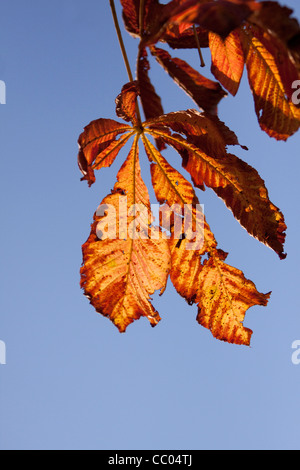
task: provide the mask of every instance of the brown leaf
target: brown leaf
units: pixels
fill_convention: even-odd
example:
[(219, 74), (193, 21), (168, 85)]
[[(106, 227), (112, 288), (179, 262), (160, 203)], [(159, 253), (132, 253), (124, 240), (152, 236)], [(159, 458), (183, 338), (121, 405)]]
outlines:
[[(120, 332), (124, 332), (129, 324), (143, 316), (147, 317), (153, 327), (160, 321), (160, 316), (149, 300), (151, 295), (157, 290), (164, 291), (170, 268), (170, 255), (167, 242), (156, 227), (151, 227), (151, 238), (148, 233), (152, 219), (148, 191), (141, 177), (138, 156), (138, 147), (136, 138), (127, 159), (118, 173), (117, 182), (111, 195), (107, 196), (101, 203), (105, 210), (114, 208), (114, 230), (108, 228), (103, 238), (104, 227), (107, 223), (107, 215), (99, 213), (99, 208), (95, 215), (90, 236), (83, 246), (83, 265), (81, 269), (81, 286), (96, 311), (109, 318), (118, 328)], [(138, 218), (137, 211), (142, 214)]]
[(178, 58), (172, 58), (168, 52), (160, 48), (152, 47), (151, 51), (160, 65), (161, 65), (175, 82), (192, 98), (199, 107), (208, 112), (213, 114), (217, 114), (217, 105), (223, 97), (227, 95), (218, 82), (215, 82), (203, 76), (186, 62)]
[(120, 2), (123, 8), (122, 13), (125, 26), (128, 32), (134, 36), (138, 36), (139, 34), (139, 9), (140, 1), (138, 0), (120, 0)]
[[(128, 32), (134, 36), (140, 36), (140, 0), (119, 0), (123, 8), (123, 18), (125, 26)], [(151, 16), (156, 16), (153, 12), (160, 12), (163, 7), (159, 4), (158, 0), (144, 0), (143, 5), (144, 9), (142, 17), (143, 18), (142, 33), (149, 28), (149, 23), (151, 23)]]
[[(165, 33), (160, 37), (160, 41), (165, 42), (173, 49), (180, 49), (197, 48), (198, 46), (195, 36), (194, 31), (192, 26), (187, 29), (180, 31), (180, 25), (174, 24), (169, 24), (166, 29)], [(209, 46), (208, 39), (208, 31), (205, 29), (198, 26), (196, 29), (196, 33), (198, 38), (199, 44), (201, 48), (206, 48)]]
[[(156, 92), (154, 87), (150, 79), (149, 74), (150, 66), (147, 55), (147, 52), (145, 48), (140, 48), (137, 63), (137, 76), (140, 89), (140, 96), (143, 109), (146, 119), (151, 119), (164, 114), (160, 96)], [(157, 138), (156, 143), (159, 149), (162, 150), (164, 146), (163, 142)]]
[(214, 32), (224, 38), (232, 31), (243, 23), (250, 15), (255, 10), (260, 9), (260, 5), (256, 1), (234, 0), (219, 0), (218, 2), (210, 1), (189, 0), (175, 5), (172, 9), (172, 1), (169, 7), (170, 14), (166, 22), (179, 24), (182, 23), (195, 23), (206, 30)]
[[(161, 5), (158, 0), (143, 0), (143, 10), (140, 15), (140, 0), (120, 0), (123, 8), (123, 18), (126, 29), (133, 36), (143, 38), (141, 37), (152, 35), (156, 30), (160, 28), (160, 23), (163, 17), (163, 12), (165, 8), (165, 5)], [(141, 20), (142, 24), (139, 24)]]
[(133, 123), (133, 125), (138, 125), (137, 110), (137, 97), (139, 94), (138, 81), (133, 81), (135, 82), (130, 82), (124, 85), (122, 89), (120, 94), (116, 97), (116, 113), (118, 117), (123, 119), (128, 122), (128, 121)]
[(298, 20), (292, 17), (293, 10), (286, 6), (281, 5), (277, 2), (273, 1), (263, 1), (259, 10), (253, 13), (249, 19), (251, 23), (255, 23), (266, 32), (271, 32), (272, 37), (276, 37), (288, 47), (290, 47), (300, 35), (300, 28)]
[(140, 95), (143, 108), (146, 119), (150, 119), (157, 116), (163, 114), (163, 110), (160, 97), (157, 94), (154, 87), (151, 82), (149, 75), (150, 65), (147, 57), (147, 53), (146, 49), (140, 49), (137, 64), (137, 76), (140, 89)]

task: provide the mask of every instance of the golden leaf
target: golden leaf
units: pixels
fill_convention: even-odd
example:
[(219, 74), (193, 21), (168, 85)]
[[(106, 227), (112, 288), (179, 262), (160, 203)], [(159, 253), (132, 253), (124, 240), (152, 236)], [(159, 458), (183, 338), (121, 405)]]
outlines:
[[(105, 224), (105, 213), (98, 216), (96, 211), (90, 236), (83, 246), (83, 265), (81, 269), (81, 285), (96, 311), (109, 318), (118, 328), (120, 332), (124, 332), (129, 324), (142, 316), (146, 316), (154, 327), (160, 319), (159, 315), (149, 300), (151, 295), (157, 290), (164, 291), (170, 268), (170, 256), (168, 244), (157, 227), (150, 226), (152, 219), (148, 191), (141, 177), (138, 154), (138, 138), (136, 137), (127, 159), (118, 173), (117, 181), (111, 195), (107, 196), (101, 203), (104, 213), (106, 208), (114, 207), (115, 223), (114, 230), (108, 229), (103, 238), (103, 231), (99, 229), (99, 223), (102, 230)], [(141, 216), (137, 218), (137, 211), (142, 212)], [(98, 238), (99, 230), (102, 237)], [(109, 236), (113, 231), (113, 238)]]
[(276, 57), (267, 48), (268, 41), (259, 28), (249, 25), (240, 29), (240, 35), (242, 42), (250, 87), (252, 91), (254, 99), (256, 112), (260, 126), (269, 136), (279, 140), (285, 140), (296, 132), (300, 126), (300, 109), (296, 107), (289, 98), (280, 74), (276, 61)]

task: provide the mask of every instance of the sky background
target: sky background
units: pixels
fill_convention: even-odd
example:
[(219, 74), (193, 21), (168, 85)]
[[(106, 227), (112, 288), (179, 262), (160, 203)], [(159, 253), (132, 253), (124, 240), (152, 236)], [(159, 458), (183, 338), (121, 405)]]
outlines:
[[(300, 339), (299, 256), (299, 133), (284, 143), (276, 142), (260, 131), (245, 73), (237, 98), (225, 98), (219, 106), (219, 115), (250, 150), (234, 149), (235, 154), (256, 168), (266, 183), (271, 200), (283, 211), (288, 226), (286, 246), (288, 258), (282, 262), (271, 250), (248, 235), (217, 196), (210, 190), (198, 193), (208, 221), (221, 248), (229, 253), (228, 263), (242, 270), (261, 292), (273, 292), (267, 307), (251, 307), (243, 324), (254, 331), (250, 348), (221, 343), (196, 322), (197, 307), (188, 305), (176, 292), (169, 281), (164, 296), (154, 295), (154, 303), (163, 320), (153, 329), (147, 319), (141, 319), (128, 327), (126, 334), (121, 334), (109, 320), (96, 313), (79, 288), (79, 270), (82, 262), (81, 247), (89, 235), (93, 214), (101, 201), (112, 189), (117, 171), (126, 157), (126, 147), (112, 166), (97, 173), (97, 182), (90, 188), (82, 181), (77, 165), (77, 140), (85, 125), (100, 117), (115, 119), (115, 98), (128, 80), (113, 25), (108, 1), (84, 0), (2, 0), (1, 5), (0, 55), (0, 79), (5, 81), (7, 89), (6, 105), (0, 105), (1, 198), (0, 339), (6, 343), (6, 365), (0, 365), (0, 449), (11, 449), (299, 449), (300, 391), (300, 366), (292, 363), (292, 342)], [(196, 106), (152, 60), (151, 76), (167, 113)], [(134, 70), (137, 41), (123, 32), (130, 61)], [(197, 52), (174, 51), (174, 55), (198, 64)], [(180, 169), (179, 156), (169, 149), (164, 155)], [(299, 0), (286, 0), (299, 19), (300, 9)], [(205, 52), (207, 67), (200, 72), (210, 77), (210, 56)], [(147, 163), (142, 165), (144, 180), (149, 181)]]

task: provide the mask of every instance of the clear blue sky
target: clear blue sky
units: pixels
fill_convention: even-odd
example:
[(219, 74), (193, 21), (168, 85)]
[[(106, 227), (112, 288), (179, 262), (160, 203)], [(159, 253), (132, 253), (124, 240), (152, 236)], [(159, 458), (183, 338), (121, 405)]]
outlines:
[[(236, 133), (241, 143), (249, 147), (249, 152), (235, 148), (235, 153), (255, 167), (266, 182), (271, 200), (283, 211), (288, 226), (286, 248), (289, 257), (283, 262), (269, 249), (252, 238), (239, 225), (221, 201), (209, 190), (200, 194), (208, 221), (222, 249), (229, 252), (228, 263), (242, 270), (261, 292), (273, 291), (268, 307), (253, 307), (247, 312), (245, 325), (254, 330), (250, 349), (219, 342), (195, 321), (197, 311), (176, 294), (170, 282), (164, 296), (155, 298), (155, 305), (163, 319), (154, 330), (144, 318), (130, 326), (122, 336), (110, 321), (96, 313), (79, 288), (81, 246), (88, 236), (93, 214), (100, 202), (114, 185), (116, 172), (127, 154), (122, 153), (111, 169), (98, 172), (96, 184), (90, 189), (80, 178), (77, 162), (77, 138), (86, 124), (99, 117), (114, 118), (114, 99), (127, 79), (112, 22), (108, 1), (92, 0), (33, 0), (29, 2), (11, 0), (1, 2), (0, 78), (7, 85), (7, 105), (0, 105), (1, 197), (1, 260), (0, 339), (6, 343), (7, 365), (0, 365), (0, 449), (300, 449), (299, 426), (300, 367), (291, 362), (293, 340), (300, 340), (299, 257), (299, 155), (300, 133), (284, 144), (272, 140), (259, 129), (246, 76), (237, 97), (224, 99), (219, 109), (220, 116)], [(195, 106), (154, 63), (152, 78), (162, 96), (166, 112)], [(131, 63), (134, 67), (136, 41), (127, 35), (125, 39)], [(299, 0), (287, 0), (299, 19)], [(194, 51), (180, 55), (198, 64), (197, 55)], [(179, 165), (179, 159), (171, 150), (165, 155)], [(147, 165), (142, 167), (147, 181)], [(206, 69), (209, 77), (209, 60)]]

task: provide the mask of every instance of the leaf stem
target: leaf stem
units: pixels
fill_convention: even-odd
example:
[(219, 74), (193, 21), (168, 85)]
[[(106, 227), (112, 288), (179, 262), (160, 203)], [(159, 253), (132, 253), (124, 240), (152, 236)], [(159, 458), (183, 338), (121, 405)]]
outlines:
[(144, 18), (144, 0), (140, 0), (139, 18), (139, 28), (140, 38), (142, 39), (143, 32)]
[(133, 78), (131, 70), (126, 51), (118, 21), (114, 0), (109, 0), (115, 27), (119, 42), (123, 58), (127, 72), (129, 79), (130, 82), (133, 82)]
[(194, 34), (200, 59), (200, 65), (201, 67), (205, 67), (205, 63), (202, 54), (200, 44), (197, 32), (195, 25), (194, 23), (193, 28)]
[[(114, 0), (109, 0), (112, 14), (113, 18), (114, 24), (118, 38), (123, 58), (127, 72), (130, 83), (134, 81), (129, 62), (121, 32), (115, 7), (115, 5)], [(142, 127), (142, 123), (141, 116), (138, 104), (138, 100), (136, 100), (136, 108), (138, 123), (140, 127), (141, 129)]]

